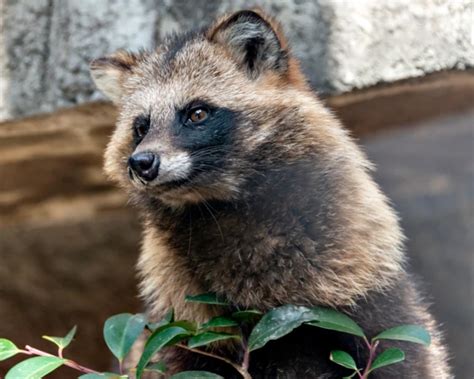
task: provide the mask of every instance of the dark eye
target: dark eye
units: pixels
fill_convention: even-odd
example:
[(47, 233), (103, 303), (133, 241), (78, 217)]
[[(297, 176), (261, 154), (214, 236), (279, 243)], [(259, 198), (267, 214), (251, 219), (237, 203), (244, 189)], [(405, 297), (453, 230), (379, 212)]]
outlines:
[(202, 122), (208, 118), (209, 114), (209, 110), (205, 107), (195, 107), (188, 112), (187, 118), (187, 122), (194, 124)]
[(136, 139), (141, 140), (148, 132), (150, 128), (150, 118), (147, 116), (138, 116), (134, 121), (133, 126), (135, 137)]

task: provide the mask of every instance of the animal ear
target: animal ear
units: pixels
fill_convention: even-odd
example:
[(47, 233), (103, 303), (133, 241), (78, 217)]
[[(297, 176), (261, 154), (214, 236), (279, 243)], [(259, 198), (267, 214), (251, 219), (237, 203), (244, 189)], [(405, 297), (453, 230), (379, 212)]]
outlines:
[(139, 57), (138, 55), (123, 51), (119, 51), (113, 54), (93, 60), (90, 64), (90, 69), (91, 75), (98, 89), (102, 92), (111, 100), (116, 104), (120, 101), (123, 91), (123, 83), (126, 78), (132, 71), (134, 66), (138, 63)]
[(226, 47), (239, 66), (246, 70), (252, 78), (256, 78), (266, 70), (273, 70), (279, 73), (283, 73), (287, 71), (288, 67), (288, 54), (286, 48), (286, 43), (280, 29), (279, 25), (259, 11), (246, 10), (235, 13), (218, 22), (209, 29), (207, 33), (208, 39), (213, 42), (220, 43)]

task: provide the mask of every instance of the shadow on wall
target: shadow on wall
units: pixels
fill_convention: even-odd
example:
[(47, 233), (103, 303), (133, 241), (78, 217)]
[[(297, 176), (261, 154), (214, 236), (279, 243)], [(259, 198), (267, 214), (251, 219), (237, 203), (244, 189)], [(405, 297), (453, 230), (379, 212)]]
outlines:
[[(78, 326), (77, 339), (66, 352), (85, 365), (106, 371), (112, 361), (102, 340), (102, 325), (106, 318), (117, 313), (138, 311), (140, 306), (137, 296), (135, 269), (139, 246), (140, 230), (135, 213), (125, 208), (126, 198), (108, 184), (102, 171), (102, 154), (116, 114), (111, 107), (88, 105), (46, 116), (42, 116), (0, 124), (0, 258), (0, 336), (11, 339), (20, 346), (28, 344), (51, 351), (51, 344), (41, 339), (41, 335), (62, 335), (74, 325)], [(62, 369), (51, 378), (75, 377), (66, 369)], [(0, 378), (4, 375), (12, 361), (0, 362)]]
[(457, 378), (471, 378), (474, 371), (474, 365), (471, 355), (474, 338), (474, 262), (473, 254), (474, 240), (474, 151), (474, 113), (464, 113), (443, 118), (408, 129), (400, 129), (364, 141), (367, 153), (377, 166), (376, 179), (392, 200), (401, 217), (402, 226), (407, 236), (407, 250), (411, 265), (422, 281), (436, 317), (445, 333)]

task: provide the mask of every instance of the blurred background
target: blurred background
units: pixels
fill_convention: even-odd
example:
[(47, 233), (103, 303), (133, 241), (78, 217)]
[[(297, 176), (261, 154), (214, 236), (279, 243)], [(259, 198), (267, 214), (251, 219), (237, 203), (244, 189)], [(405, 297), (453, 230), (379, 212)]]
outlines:
[[(134, 268), (139, 248), (140, 231), (135, 210), (126, 205), (124, 195), (107, 181), (102, 172), (102, 155), (117, 113), (96, 91), (87, 72), (89, 60), (119, 49), (154, 48), (167, 33), (201, 26), (222, 12), (258, 5), (280, 19), (312, 85), (328, 105), (344, 122), (377, 166), (376, 179), (392, 200), (408, 237), (407, 250), (413, 271), (420, 276), (433, 311), (445, 332), (457, 378), (473, 378), (474, 310), (474, 2), (470, 0), (264, 0), (260, 1), (148, 0), (0, 0), (0, 337), (46, 349), (49, 343), (41, 340), (40, 335), (63, 335), (77, 323), (78, 334), (69, 354), (83, 364), (104, 371), (111, 361), (101, 337), (103, 320), (114, 313), (141, 311)], [(76, 377), (74, 372), (62, 368), (56, 378)], [(12, 363), (8, 361), (0, 365), (0, 378)]]

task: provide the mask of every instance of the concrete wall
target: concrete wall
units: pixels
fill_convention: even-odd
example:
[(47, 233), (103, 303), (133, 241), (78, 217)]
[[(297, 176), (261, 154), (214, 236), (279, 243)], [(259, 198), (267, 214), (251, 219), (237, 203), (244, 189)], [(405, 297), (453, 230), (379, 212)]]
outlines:
[(89, 78), (88, 63), (91, 59), (121, 48), (135, 49), (153, 47), (167, 32), (191, 28), (205, 23), (222, 12), (258, 5), (276, 15), (283, 23), (294, 49), (313, 85), (322, 92), (332, 94), (446, 69), (463, 69), (474, 65), (474, 52), (471, 40), (474, 2), (467, 0), (394, 0), (389, 1), (369, 0), (262, 0), (258, 1), (240, 0), (229, 1), (187, 0), (0, 0), (0, 120), (49, 111), (99, 98)]

